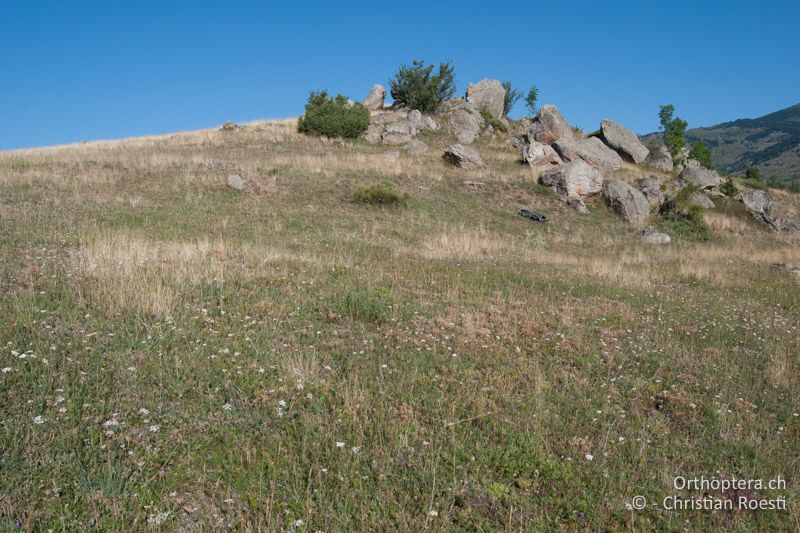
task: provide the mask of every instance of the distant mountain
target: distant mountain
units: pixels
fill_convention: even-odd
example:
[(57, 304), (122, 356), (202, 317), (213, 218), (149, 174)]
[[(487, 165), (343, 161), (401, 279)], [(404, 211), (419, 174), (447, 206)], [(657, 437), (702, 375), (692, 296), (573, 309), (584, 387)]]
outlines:
[(743, 174), (748, 166), (758, 166), (763, 178), (771, 178), (789, 184), (795, 181), (800, 181), (800, 104), (754, 119), (741, 119), (712, 126), (687, 130), (687, 141), (701, 141), (709, 147), (714, 164), (718, 169), (731, 174)]

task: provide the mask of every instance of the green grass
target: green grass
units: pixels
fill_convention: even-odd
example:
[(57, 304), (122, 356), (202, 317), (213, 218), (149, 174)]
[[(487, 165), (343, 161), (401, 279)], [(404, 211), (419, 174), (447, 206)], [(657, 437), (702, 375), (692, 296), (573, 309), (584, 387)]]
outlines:
[[(646, 245), (600, 201), (589, 201), (590, 215), (580, 216), (538, 185), (501, 140), (483, 140), (476, 146), (492, 170), (466, 173), (442, 164), (436, 152), (450, 141), (444, 133), (430, 139), (431, 153), (388, 165), (374, 146), (324, 143), (298, 135), (291, 124), (274, 132), (247, 126), (228, 132), (112, 148), (82, 147), (66, 152), (0, 154), (0, 367), (0, 435), (0, 530), (66, 531), (239, 530), (355, 531), (392, 530), (534, 531), (791, 530), (796, 527), (800, 393), (797, 281), (771, 264), (783, 259), (799, 263), (794, 245), (759, 228), (737, 203), (722, 202), (717, 215), (746, 223), (713, 231), (711, 241), (684, 239), (660, 248)], [(787, 490), (759, 492), (760, 497), (786, 495), (790, 510), (715, 513), (626, 508), (636, 494), (656, 503), (673, 492), (672, 481), (676, 475), (789, 479)], [(405, 209), (377, 209), (353, 203), (348, 192), (367, 175), (415, 193)], [(230, 167), (248, 180), (248, 192), (234, 193), (224, 183)], [(548, 224), (534, 224), (515, 215), (521, 206), (547, 213)], [(466, 179), (485, 183), (480, 189), (463, 185)]]

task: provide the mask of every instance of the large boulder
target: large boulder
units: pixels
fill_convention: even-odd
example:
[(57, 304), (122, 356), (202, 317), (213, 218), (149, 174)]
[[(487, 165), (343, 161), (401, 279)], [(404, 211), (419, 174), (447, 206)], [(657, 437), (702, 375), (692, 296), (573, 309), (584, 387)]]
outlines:
[(623, 161), (617, 152), (611, 149), (595, 136), (577, 141), (561, 138), (552, 145), (564, 161), (568, 161), (583, 160), (593, 166), (605, 171), (611, 171), (619, 169), (623, 165)]
[(670, 152), (666, 145), (660, 142), (650, 147), (649, 155), (645, 161), (645, 164), (653, 169), (665, 172), (672, 172), (674, 168), (673, 160)]
[(548, 168), (560, 165), (564, 162), (554, 149), (548, 145), (534, 141), (528, 145), (523, 147), (522, 152), (523, 160), (529, 164), (533, 168)]
[(363, 137), (366, 141), (371, 144), (379, 144), (382, 140), (382, 136), (385, 130), (384, 125), (380, 124), (370, 124), (367, 129), (363, 135)]
[(650, 244), (656, 245), (667, 244), (671, 242), (671, 237), (664, 233), (660, 232), (655, 228), (651, 226), (647, 226), (642, 232), (642, 239), (645, 243)]
[(468, 85), (466, 100), (479, 109), (483, 109), (498, 119), (503, 116), (505, 96), (506, 91), (499, 80), (485, 79), (475, 84)]
[(539, 182), (544, 186), (552, 188), (561, 198), (577, 198), (598, 193), (602, 190), (604, 178), (602, 172), (579, 159), (544, 172), (539, 178)]
[(649, 154), (649, 151), (634, 133), (623, 126), (610, 120), (601, 120), (601, 132), (603, 140), (612, 148), (625, 158), (637, 164), (643, 163)]
[(780, 222), (774, 218), (772, 214), (772, 210), (774, 206), (774, 201), (769, 193), (759, 190), (754, 189), (741, 192), (741, 197), (745, 207), (757, 221), (779, 232), (780, 228)]
[(606, 180), (603, 186), (603, 195), (611, 208), (623, 217), (622, 218), (626, 221), (633, 224), (642, 224), (647, 220), (650, 214), (650, 204), (643, 194), (623, 181), (614, 179), (610, 180)]
[(476, 150), (468, 146), (465, 146), (461, 144), (455, 144), (446, 148), (442, 158), (460, 168), (469, 169), (485, 166), (485, 164)]
[(421, 154), (427, 151), (428, 147), (426, 143), (418, 139), (412, 139), (406, 143), (404, 147), (406, 151), (410, 154), (415, 155)]
[(700, 191), (695, 191), (688, 196), (687, 201), (688, 206), (696, 206), (700, 207), (704, 209), (713, 209), (717, 207), (710, 198)]
[(661, 206), (664, 202), (666, 198), (665, 191), (663, 186), (665, 182), (664, 178), (652, 175), (640, 179), (638, 182), (638, 188), (649, 202), (651, 206)]
[(364, 107), (371, 111), (383, 109), (386, 93), (385, 88), (380, 84), (375, 84), (366, 97), (363, 102)]
[(483, 118), (477, 108), (472, 105), (465, 102), (461, 105), (453, 109), (449, 114), (448, 121), (457, 140), (461, 144), (471, 144), (478, 136), (485, 123)]
[(721, 182), (721, 177), (716, 171), (708, 169), (699, 164), (696, 160), (689, 160), (679, 176), (684, 181), (689, 184), (695, 185), (701, 189), (707, 189), (720, 187)]
[(543, 105), (537, 115), (533, 120), (527, 131), (528, 141), (537, 141), (546, 144), (552, 144), (560, 139), (567, 139), (571, 140), (576, 138), (572, 128), (568, 125), (556, 106), (552, 105)]
[(403, 145), (410, 141), (417, 132), (415, 128), (407, 121), (399, 121), (386, 124), (384, 133), (382, 135), (382, 143), (386, 145)]

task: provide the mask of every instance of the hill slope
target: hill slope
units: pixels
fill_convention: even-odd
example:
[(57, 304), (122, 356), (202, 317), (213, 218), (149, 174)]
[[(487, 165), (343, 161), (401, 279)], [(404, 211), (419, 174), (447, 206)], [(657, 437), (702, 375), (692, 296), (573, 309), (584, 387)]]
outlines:
[(713, 161), (718, 168), (728, 173), (741, 174), (750, 166), (758, 166), (764, 178), (772, 178), (785, 183), (800, 179), (800, 104), (754, 119), (741, 119), (709, 127), (691, 129), (687, 131), (687, 139), (691, 141), (701, 140), (710, 148)]
[[(800, 479), (797, 444), (800, 440), (800, 303), (796, 278), (773, 264), (787, 260), (800, 265), (800, 249), (789, 236), (764, 230), (734, 199), (716, 198), (717, 208), (705, 214), (713, 235), (706, 243), (676, 238), (670, 245), (651, 246), (597, 198), (582, 216), (539, 185), (504, 138), (480, 138), (474, 145), (489, 166), (464, 172), (443, 162), (440, 154), (453, 137), (444, 131), (419, 133), (431, 149), (418, 157), (359, 142), (302, 137), (290, 121), (142, 139), (0, 153), (0, 530), (215, 531), (403, 531), (792, 530), (798, 522), (798, 485), (750, 496), (787, 498), (789, 511), (675, 512), (659, 508), (665, 495), (696, 496), (673, 488), (674, 477)], [(356, 187), (385, 180), (411, 197), (403, 208), (356, 205), (350, 198)], [(520, 207), (543, 212), (549, 221), (540, 224), (517, 216)], [(649, 171), (628, 166), (614, 175), (630, 181)], [(239, 174), (247, 184), (241, 192), (227, 187), (228, 175)], [(628, 507), (636, 494), (655, 504), (637, 512)], [(778, 201), (797, 204), (796, 196), (778, 190)]]

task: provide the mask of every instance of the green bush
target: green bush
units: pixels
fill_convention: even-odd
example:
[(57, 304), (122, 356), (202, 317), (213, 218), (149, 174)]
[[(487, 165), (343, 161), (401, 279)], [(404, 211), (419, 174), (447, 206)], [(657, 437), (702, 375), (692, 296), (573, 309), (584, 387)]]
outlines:
[(700, 141), (695, 141), (692, 146), (689, 157), (698, 161), (705, 168), (713, 170), (714, 166), (711, 157), (710, 151), (704, 143)]
[(332, 137), (357, 138), (368, 128), (370, 118), (369, 111), (359, 103), (349, 102), (345, 96), (340, 95), (330, 98), (326, 90), (322, 91), (312, 91), (309, 96), (308, 102), (305, 107), (305, 113), (298, 123), (298, 129), (302, 133)]
[(674, 199), (668, 200), (662, 205), (658, 224), (659, 228), (674, 237), (688, 240), (701, 241), (706, 241), (710, 239), (711, 235), (710, 229), (706, 223), (703, 216), (704, 211), (702, 207), (688, 204), (688, 197), (699, 189), (696, 185), (688, 185)]
[(659, 117), (661, 128), (664, 133), (664, 137), (665, 143), (674, 159), (678, 158), (681, 151), (685, 146), (685, 134), (688, 124), (685, 120), (673, 116), (675, 107), (671, 104), (660, 106)]
[(432, 65), (425, 66), (423, 61), (414, 60), (411, 66), (401, 65), (395, 77), (389, 81), (391, 95), (395, 102), (411, 109), (415, 109), (425, 113), (432, 113), (436, 111), (444, 100), (452, 98), (456, 91), (455, 83), (454, 70), (450, 62), (444, 62), (439, 65), (438, 72), (434, 74)]
[(532, 86), (525, 97), (525, 104), (531, 116), (535, 116), (537, 108), (538, 93), (538, 89), (536, 86)]
[(523, 97), (523, 93), (520, 91), (512, 87), (512, 83), (509, 81), (505, 81), (501, 84), (506, 90), (504, 98), (504, 104), (503, 117), (507, 116), (516, 103)]
[(730, 197), (736, 195), (739, 191), (735, 184), (733, 182), (732, 178), (728, 177), (726, 181), (720, 185), (720, 191), (725, 195)]
[(386, 320), (392, 308), (393, 302), (390, 291), (387, 288), (379, 287), (372, 289), (359, 287), (351, 288), (336, 304), (336, 309), (341, 315), (351, 319), (369, 322), (382, 322)]
[(750, 180), (759, 181), (761, 180), (759, 168), (755, 166), (751, 166), (746, 169), (745, 178)]
[(408, 193), (399, 193), (395, 191), (393, 185), (387, 182), (379, 182), (374, 184), (356, 189), (353, 194), (353, 199), (354, 203), (385, 206), (400, 205), (406, 204), (409, 198)]
[(487, 111), (482, 109), (480, 113), (486, 124), (492, 126), (496, 130), (506, 132), (507, 128), (505, 124), (500, 120)]

